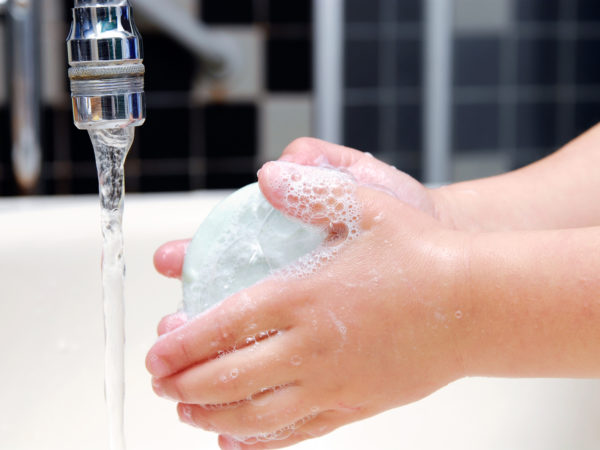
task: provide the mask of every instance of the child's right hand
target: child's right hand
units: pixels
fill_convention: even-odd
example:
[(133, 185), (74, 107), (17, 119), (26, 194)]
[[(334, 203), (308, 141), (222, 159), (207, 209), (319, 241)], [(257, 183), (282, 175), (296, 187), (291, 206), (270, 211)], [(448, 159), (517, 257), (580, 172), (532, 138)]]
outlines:
[[(184, 324), (185, 318), (172, 317), (163, 321), (159, 328), (166, 333), (149, 352), (147, 365), (154, 378), (153, 387), (158, 394), (178, 401), (180, 418), (187, 423), (244, 440), (243, 444), (221, 437), (222, 448), (277, 448), (327, 433), (340, 426), (418, 399), (464, 375), (462, 350), (459, 344), (461, 326), (456, 313), (463, 299), (456, 295), (455, 284), (464, 267), (464, 244), (460, 233), (447, 230), (429, 216), (380, 191), (358, 186), (355, 192), (360, 232), (329, 261), (304, 277), (271, 278), (227, 299), (219, 305)], [(272, 163), (266, 165), (259, 178), (262, 191), (271, 204), (285, 213), (311, 223), (323, 221), (322, 207), (332, 197), (320, 193), (322, 185), (311, 182), (317, 169), (290, 164)], [(286, 203), (295, 191), (280, 180), (297, 179), (317, 197), (309, 208), (298, 207), (296, 202)], [(355, 186), (346, 181), (330, 192), (354, 192)], [(255, 345), (254, 335), (260, 338), (260, 345)]]

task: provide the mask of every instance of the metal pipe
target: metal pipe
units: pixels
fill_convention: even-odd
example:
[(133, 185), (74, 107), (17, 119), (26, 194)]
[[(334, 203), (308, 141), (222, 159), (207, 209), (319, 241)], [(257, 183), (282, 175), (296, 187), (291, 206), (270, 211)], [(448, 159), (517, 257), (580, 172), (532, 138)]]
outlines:
[(20, 189), (25, 193), (33, 193), (37, 186), (41, 171), (40, 118), (40, 98), (39, 37), (40, 33), (38, 9), (38, 0), (8, 0), (8, 23), (10, 32), (9, 57), (11, 97), (12, 147), (12, 158), (14, 174)]
[(205, 73), (213, 77), (220, 78), (231, 75), (240, 69), (242, 58), (238, 47), (233, 39), (225, 33), (211, 30), (196, 19), (180, 6), (172, 3), (166, 8), (164, 0), (134, 0), (135, 9), (140, 12), (163, 31), (172, 37), (202, 60)]
[(431, 184), (441, 184), (451, 181), (451, 143), (452, 71), (452, 48), (453, 0), (425, 0), (425, 34), (424, 69), (425, 78), (424, 87), (424, 121), (423, 130), (424, 152), (423, 162), (424, 172), (424, 182)]
[(313, 0), (314, 44), (313, 70), (314, 78), (315, 106), (314, 133), (316, 137), (335, 143), (341, 144), (343, 140), (343, 116), (342, 112), (343, 100), (343, 66), (344, 0)]

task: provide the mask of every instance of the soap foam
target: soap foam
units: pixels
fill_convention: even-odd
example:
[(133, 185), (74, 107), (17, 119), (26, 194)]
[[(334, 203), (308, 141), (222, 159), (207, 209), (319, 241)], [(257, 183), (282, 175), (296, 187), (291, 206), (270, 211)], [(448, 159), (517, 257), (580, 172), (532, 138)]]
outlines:
[(332, 260), (344, 244), (355, 239), (360, 234), (360, 209), (356, 196), (357, 182), (350, 173), (326, 167), (300, 166), (294, 163), (278, 162), (281, 172), (279, 179), (270, 186), (282, 194), (282, 206), (283, 212), (304, 222), (323, 226), (327, 233), (327, 237), (321, 246), (312, 252), (303, 256), (295, 263), (281, 270), (278, 274), (299, 277), (305, 277), (318, 271), (321, 266)]
[(265, 443), (273, 441), (279, 441), (287, 439), (293, 435), (295, 431), (319, 415), (316, 413), (312, 413), (291, 424), (276, 431), (268, 433), (262, 433), (255, 436), (232, 436), (232, 438), (241, 443), (248, 445), (254, 445), (260, 442)]

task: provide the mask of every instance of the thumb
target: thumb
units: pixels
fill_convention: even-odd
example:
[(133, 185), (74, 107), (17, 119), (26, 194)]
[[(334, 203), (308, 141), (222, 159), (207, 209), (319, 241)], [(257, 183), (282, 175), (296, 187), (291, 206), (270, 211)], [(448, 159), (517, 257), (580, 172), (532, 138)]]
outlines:
[(350, 232), (358, 229), (358, 225), (360, 213), (357, 198), (357, 185), (353, 177), (347, 173), (337, 170), (326, 168), (300, 165), (288, 162), (277, 161), (265, 164), (258, 175), (260, 189), (267, 200), (277, 209), (289, 216), (295, 217), (307, 223), (331, 227), (340, 224), (344, 224)]

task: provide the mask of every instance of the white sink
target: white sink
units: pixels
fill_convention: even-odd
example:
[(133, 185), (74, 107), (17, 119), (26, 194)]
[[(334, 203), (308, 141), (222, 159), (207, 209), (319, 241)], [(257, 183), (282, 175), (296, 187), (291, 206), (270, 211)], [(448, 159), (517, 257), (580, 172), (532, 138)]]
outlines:
[[(0, 199), (0, 353), (2, 360), (0, 378), (0, 450), (104, 450), (108, 447), (103, 390), (103, 326), (100, 275), (101, 243), (97, 197), (50, 199)], [(403, 449), (562, 450), (566, 449), (593, 450), (600, 448), (600, 380), (524, 380), (468, 379), (452, 384), (426, 399), (366, 421), (348, 426), (323, 438), (298, 445), (298, 449)], [(154, 396), (144, 365), (145, 354), (155, 339), (155, 327), (161, 317), (177, 308), (181, 297), (179, 282), (165, 279), (156, 274), (152, 266), (152, 255), (156, 247), (167, 240), (191, 236), (202, 219), (224, 193), (197, 193), (192, 194), (127, 197), (125, 214), (127, 342), (126, 432), (129, 450), (176, 449), (217, 449), (216, 436), (178, 423), (174, 404)]]

